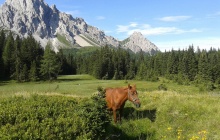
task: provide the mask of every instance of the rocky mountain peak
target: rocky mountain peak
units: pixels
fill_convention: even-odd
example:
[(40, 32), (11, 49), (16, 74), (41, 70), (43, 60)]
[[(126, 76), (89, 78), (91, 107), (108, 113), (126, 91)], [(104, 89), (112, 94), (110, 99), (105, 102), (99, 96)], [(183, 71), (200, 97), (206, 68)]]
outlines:
[(134, 31), (132, 35), (129, 37), (138, 37), (145, 38), (141, 33), (141, 32)]
[(56, 12), (60, 11), (56, 8), (56, 5), (52, 5), (51, 7), (52, 11)]
[(8, 5), (12, 6), (13, 8), (17, 10), (28, 11), (34, 11), (39, 12), (39, 8), (42, 7), (49, 6), (42, 0), (6, 0), (5, 4)]
[[(50, 41), (54, 47), (55, 52), (60, 48), (65, 47), (73, 47), (101, 46), (110, 45), (108, 46), (117, 47), (122, 46), (126, 49), (128, 48), (135, 52), (142, 50), (150, 51), (154, 46), (139, 32), (134, 32), (122, 45), (118, 40), (113, 37), (105, 35), (105, 33), (101, 30), (96, 27), (87, 24), (83, 18), (74, 18), (70, 15), (59, 11), (54, 4), (50, 7), (42, 0), (7, 0), (0, 8), (0, 27), (6, 30), (10, 30), (22, 37), (26, 37), (31, 33), (35, 39), (40, 42), (43, 47), (46, 46), (47, 42)], [(148, 49), (148, 46), (145, 44), (150, 44), (152, 47)]]
[(148, 40), (140, 33), (142, 32), (136, 32), (136, 31), (128, 38), (133, 41), (134, 41), (134, 44), (141, 45), (142, 42), (146, 40)]
[(142, 32), (134, 32), (129, 38), (125, 39), (125, 40), (122, 45), (124, 48), (128, 48), (129, 49), (136, 53), (141, 51), (141, 50), (145, 52), (153, 53), (159, 50), (156, 45), (151, 42), (146, 38), (145, 37), (145, 36), (140, 33)]

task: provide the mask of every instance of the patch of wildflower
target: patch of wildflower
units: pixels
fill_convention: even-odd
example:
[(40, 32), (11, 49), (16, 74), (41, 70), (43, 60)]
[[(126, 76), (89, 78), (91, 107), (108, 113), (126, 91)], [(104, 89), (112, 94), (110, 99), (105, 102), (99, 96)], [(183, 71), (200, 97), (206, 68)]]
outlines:
[(181, 140), (182, 136), (182, 131), (183, 130), (179, 129), (177, 131), (177, 136), (178, 140)]
[(200, 135), (202, 140), (207, 140), (207, 133), (209, 133), (205, 130), (203, 130), (197, 133)]
[(168, 127), (167, 130), (170, 131), (173, 129), (170, 127)]
[(167, 138), (167, 136), (162, 136), (161, 138), (162, 140), (166, 140)]
[(191, 140), (198, 140), (199, 138), (199, 136), (191, 136), (193, 137), (189, 139)]

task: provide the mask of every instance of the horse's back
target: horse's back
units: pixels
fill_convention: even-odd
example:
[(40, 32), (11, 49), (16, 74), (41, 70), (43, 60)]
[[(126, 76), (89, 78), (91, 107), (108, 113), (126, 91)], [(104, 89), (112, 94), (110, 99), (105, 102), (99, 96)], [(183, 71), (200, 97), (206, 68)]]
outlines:
[(105, 89), (106, 93), (106, 95), (105, 99), (106, 97), (107, 107), (110, 109), (117, 109), (119, 108), (118, 105), (121, 104), (120, 101), (121, 88), (107, 88)]
[(106, 97), (107, 99), (111, 99), (115, 97), (113, 96), (117, 93), (117, 89), (115, 88), (107, 88), (105, 89), (106, 93), (105, 91)]

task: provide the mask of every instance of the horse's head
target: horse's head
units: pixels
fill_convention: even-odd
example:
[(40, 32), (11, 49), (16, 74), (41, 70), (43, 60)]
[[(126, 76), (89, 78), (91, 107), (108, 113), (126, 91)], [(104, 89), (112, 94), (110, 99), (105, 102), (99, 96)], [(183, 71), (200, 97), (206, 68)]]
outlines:
[(138, 94), (136, 90), (136, 85), (132, 86), (131, 87), (129, 83), (128, 86), (128, 100), (129, 100), (134, 103), (136, 107), (140, 107), (141, 104), (139, 98), (138, 99)]

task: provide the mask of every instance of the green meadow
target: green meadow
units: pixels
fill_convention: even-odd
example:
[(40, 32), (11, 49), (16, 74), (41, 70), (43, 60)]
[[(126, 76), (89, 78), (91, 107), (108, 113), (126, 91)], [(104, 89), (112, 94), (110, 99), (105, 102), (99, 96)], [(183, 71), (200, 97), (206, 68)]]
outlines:
[[(158, 140), (162, 139), (167, 140), (205, 140), (207, 139), (216, 140), (220, 139), (220, 95), (218, 91), (209, 91), (201, 90), (201, 86), (187, 85), (189, 86), (179, 85), (169, 80), (161, 78), (158, 82), (154, 82), (131, 80), (98, 80), (89, 75), (72, 75), (68, 76), (59, 76), (58, 80), (50, 82), (46, 81), (23, 83), (17, 83), (14, 81), (5, 81), (0, 83), (0, 95), (1, 99), (14, 98), (18, 96), (27, 97), (38, 94), (48, 96), (63, 96), (74, 99), (91, 97), (93, 94), (97, 93), (97, 87), (125, 87), (130, 83), (131, 85), (136, 84), (141, 102), (141, 107), (136, 109), (131, 102), (127, 101), (124, 110), (124, 117), (120, 124), (114, 124), (112, 120), (110, 126), (108, 126), (105, 139), (134, 139), (143, 140), (147, 139)], [(158, 88), (161, 84), (166, 86), (167, 90), (159, 90)]]

